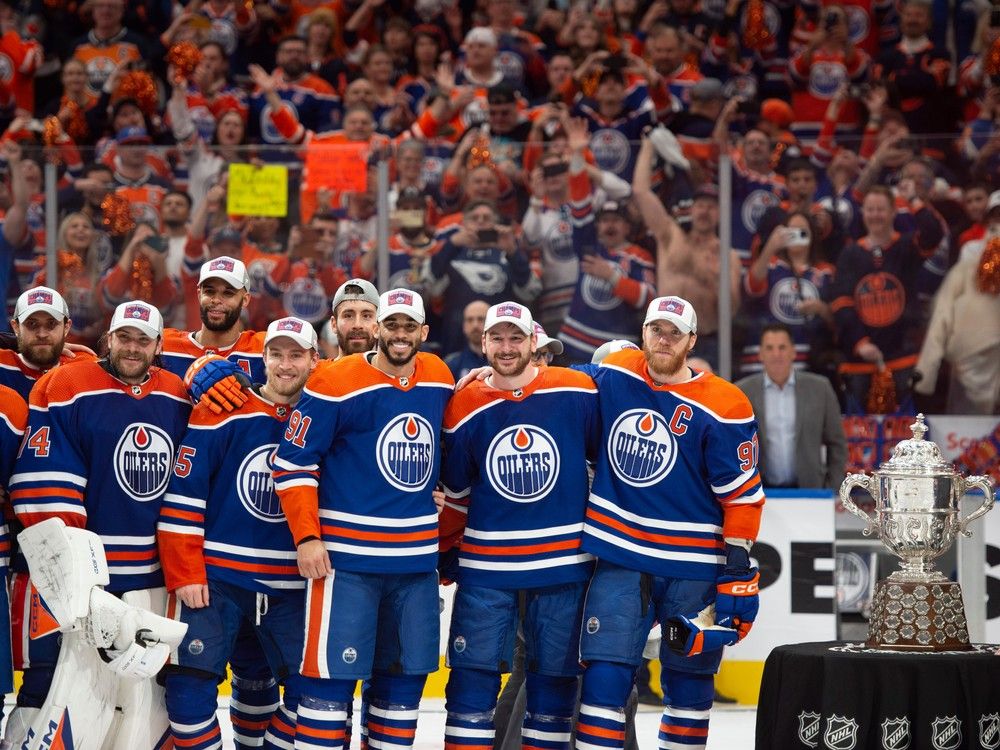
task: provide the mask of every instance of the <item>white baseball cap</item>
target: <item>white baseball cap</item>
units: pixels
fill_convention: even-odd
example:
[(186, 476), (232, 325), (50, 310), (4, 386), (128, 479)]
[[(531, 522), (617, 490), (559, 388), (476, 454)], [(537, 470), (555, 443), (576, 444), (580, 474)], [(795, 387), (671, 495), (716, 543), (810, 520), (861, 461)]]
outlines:
[(64, 320), (69, 317), (68, 308), (64, 299), (56, 290), (43, 286), (38, 286), (25, 291), (17, 299), (13, 318), (22, 324), (30, 315), (36, 312), (45, 312), (57, 320)]
[(246, 267), (242, 261), (228, 256), (220, 256), (203, 264), (200, 271), (199, 280), (199, 285), (211, 278), (217, 278), (224, 281), (235, 289), (249, 289), (249, 279)]
[[(335, 312), (339, 304), (345, 301), (361, 301), (368, 302), (377, 308), (379, 305), (379, 295), (377, 289), (372, 283), (364, 279), (358, 278), (353, 278), (343, 283), (336, 291), (332, 301), (332, 311)], [(354, 291), (347, 291), (349, 287), (356, 287), (361, 290), (360, 292)]]
[(514, 325), (529, 337), (533, 332), (533, 320), (530, 311), (524, 306), (517, 303), (508, 301), (491, 306), (486, 312), (484, 327), (484, 332), (488, 332), (494, 326), (503, 323), (509, 323)]
[(490, 27), (474, 27), (468, 31), (464, 39), (464, 44), (473, 43), (480, 43), (495, 47), (498, 47), (498, 40), (495, 32)]
[(674, 323), (683, 333), (697, 333), (697, 316), (691, 303), (677, 296), (657, 297), (651, 301), (647, 309), (644, 325), (660, 319)]
[(157, 308), (145, 302), (139, 301), (123, 302), (115, 308), (109, 329), (109, 333), (121, 328), (134, 327), (150, 338), (156, 338), (162, 336), (163, 326), (163, 319)]
[(276, 338), (284, 337), (291, 338), (300, 348), (318, 350), (318, 343), (316, 331), (311, 324), (299, 318), (293, 317), (285, 317), (271, 322), (268, 326), (264, 341), (264, 346)]
[(537, 343), (536, 350), (539, 351), (549, 346), (551, 353), (558, 356), (562, 354), (564, 350), (564, 344), (559, 340), (548, 336), (541, 325), (537, 321), (533, 323), (533, 330), (536, 336)]
[(1000, 207), (1000, 190), (995, 190), (990, 194), (988, 198), (987, 209), (986, 213), (988, 214), (996, 208)]
[(387, 291), (380, 296), (378, 306), (377, 319), (378, 323), (397, 313), (405, 314), (420, 324), (425, 323), (425, 312), (422, 297), (417, 293), (411, 290), (403, 288), (398, 288)]
[(597, 348), (592, 356), (591, 364), (600, 364), (609, 354), (624, 350), (638, 350), (638, 347), (632, 341), (618, 339), (606, 342)]

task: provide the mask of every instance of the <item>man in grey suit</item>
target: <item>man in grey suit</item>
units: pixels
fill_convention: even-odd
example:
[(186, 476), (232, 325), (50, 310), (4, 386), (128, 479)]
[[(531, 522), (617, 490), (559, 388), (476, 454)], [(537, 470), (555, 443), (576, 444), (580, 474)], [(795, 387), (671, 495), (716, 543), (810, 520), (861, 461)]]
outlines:
[(736, 384), (750, 399), (759, 424), (760, 468), (765, 486), (775, 487), (826, 488), (838, 489), (845, 475), (846, 440), (837, 398), (828, 380), (818, 375), (793, 369), (795, 350), (791, 331), (783, 324), (770, 324), (763, 329), (760, 344), (760, 357), (765, 372), (741, 379)]

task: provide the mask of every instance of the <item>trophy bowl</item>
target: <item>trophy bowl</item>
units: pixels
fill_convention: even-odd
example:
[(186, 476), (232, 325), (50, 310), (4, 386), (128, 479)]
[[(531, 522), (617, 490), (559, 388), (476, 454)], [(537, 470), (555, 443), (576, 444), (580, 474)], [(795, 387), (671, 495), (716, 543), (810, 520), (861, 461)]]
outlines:
[[(945, 460), (936, 444), (923, 438), (927, 429), (921, 413), (911, 427), (914, 437), (897, 444), (890, 459), (871, 475), (850, 473), (841, 485), (840, 498), (844, 508), (866, 521), (865, 536), (875, 533), (886, 548), (901, 560), (900, 568), (877, 584), (870, 623), (869, 646), (936, 650), (968, 647), (968, 637), (959, 586), (934, 569), (933, 562), (950, 549), (959, 534), (971, 536), (968, 526), (992, 508), (994, 501), (992, 480), (984, 476), (963, 477)], [(985, 494), (982, 504), (964, 519), (960, 514), (961, 500), (971, 488), (978, 488)], [(852, 501), (851, 492), (856, 486), (865, 489), (875, 500), (874, 515), (870, 515)]]

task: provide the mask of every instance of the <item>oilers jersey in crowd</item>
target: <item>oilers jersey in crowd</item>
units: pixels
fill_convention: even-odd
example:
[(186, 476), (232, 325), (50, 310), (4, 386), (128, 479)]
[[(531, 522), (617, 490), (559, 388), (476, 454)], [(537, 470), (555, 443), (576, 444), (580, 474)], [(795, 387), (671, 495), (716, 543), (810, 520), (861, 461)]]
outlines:
[(166, 328), (163, 335), (163, 347), (160, 356), (163, 368), (183, 378), (188, 367), (198, 358), (207, 354), (216, 354), (236, 364), (243, 369), (254, 383), (262, 383), (266, 380), (263, 361), (263, 350), (264, 332), (243, 331), (229, 348), (205, 347), (196, 341), (194, 332)]
[(304, 588), (304, 580), (298, 574), (295, 547), (272, 483), (273, 457), (285, 431), (291, 407), (272, 403), (253, 391), (248, 392), (249, 401), (236, 412), (215, 414), (205, 406), (194, 407), (186, 435), (178, 450), (176, 463), (160, 512), (157, 533), (166, 586), (171, 591), (185, 585), (207, 583), (209, 578), (263, 593), (281, 589)]
[[(14, 390), (27, 402), (31, 390), (44, 371), (38, 369), (27, 363), (19, 353), (13, 350), (0, 350), (0, 384)], [(73, 356), (65, 352), (59, 357), (58, 366), (63, 366), (83, 361), (94, 361), (94, 356), (84, 352), (78, 352)]]
[(438, 479), (440, 463), (439, 433), (446, 404), (453, 391), (453, 378), (444, 363), (434, 355), (417, 353), (413, 376), (397, 379), (378, 370), (363, 354), (351, 355), (314, 372), (292, 414), (275, 460), (274, 482), (296, 544), (309, 536), (323, 539), (329, 551), (333, 568), (356, 572), (405, 573), (434, 571), (437, 559), (438, 518), (432, 494)]
[(625, 350), (609, 355), (596, 370), (595, 379), (598, 384), (605, 442), (599, 457), (588, 506), (583, 535), (583, 549), (616, 565), (660, 576), (699, 580), (715, 580), (725, 564), (724, 537), (756, 539), (764, 497), (757, 467), (758, 452), (757, 423), (748, 399), (735, 385), (708, 373), (699, 372), (687, 383), (660, 386), (652, 383), (642, 351)]
[(161, 502), (173, 467), (176, 448), (184, 434), (191, 406), (181, 379), (157, 366), (152, 368), (145, 384), (132, 386), (112, 377), (97, 360), (52, 369), (39, 380), (31, 395), (27, 435), (8, 489), (16, 516), (27, 526), (58, 515), (67, 525), (86, 528), (98, 534), (104, 544), (111, 580), (108, 590), (115, 592), (163, 586), (163, 579), (156, 548), (155, 530)]
[(448, 500), (440, 520), (443, 540), (465, 527), (459, 554), (458, 583), (505, 589), (531, 588), (589, 579), (593, 557), (580, 551), (580, 540), (588, 493), (587, 459), (595, 460), (601, 439), (596, 385), (588, 375), (561, 367), (543, 367), (531, 383), (518, 391), (501, 391), (477, 380), (455, 394), (445, 412), (441, 480)]
[[(23, 398), (12, 388), (0, 385), (0, 488), (7, 489), (14, 470), (16, 456), (22, 442), (28, 418), (28, 407)], [(5, 578), (10, 562), (11, 543), (9, 530), (2, 516), (0, 516), (0, 576)]]

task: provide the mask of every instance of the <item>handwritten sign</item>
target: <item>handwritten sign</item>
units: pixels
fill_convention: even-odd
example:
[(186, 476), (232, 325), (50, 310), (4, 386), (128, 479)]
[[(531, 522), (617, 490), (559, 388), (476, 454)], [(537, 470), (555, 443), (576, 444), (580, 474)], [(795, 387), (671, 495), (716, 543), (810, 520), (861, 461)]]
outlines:
[(307, 150), (305, 164), (305, 186), (307, 190), (325, 189), (340, 192), (363, 192), (367, 190), (367, 154), (368, 144), (363, 142), (331, 144), (318, 143), (310, 145)]
[(286, 167), (277, 165), (259, 166), (242, 163), (229, 164), (228, 174), (227, 211), (230, 215), (283, 217), (288, 215), (288, 171)]

